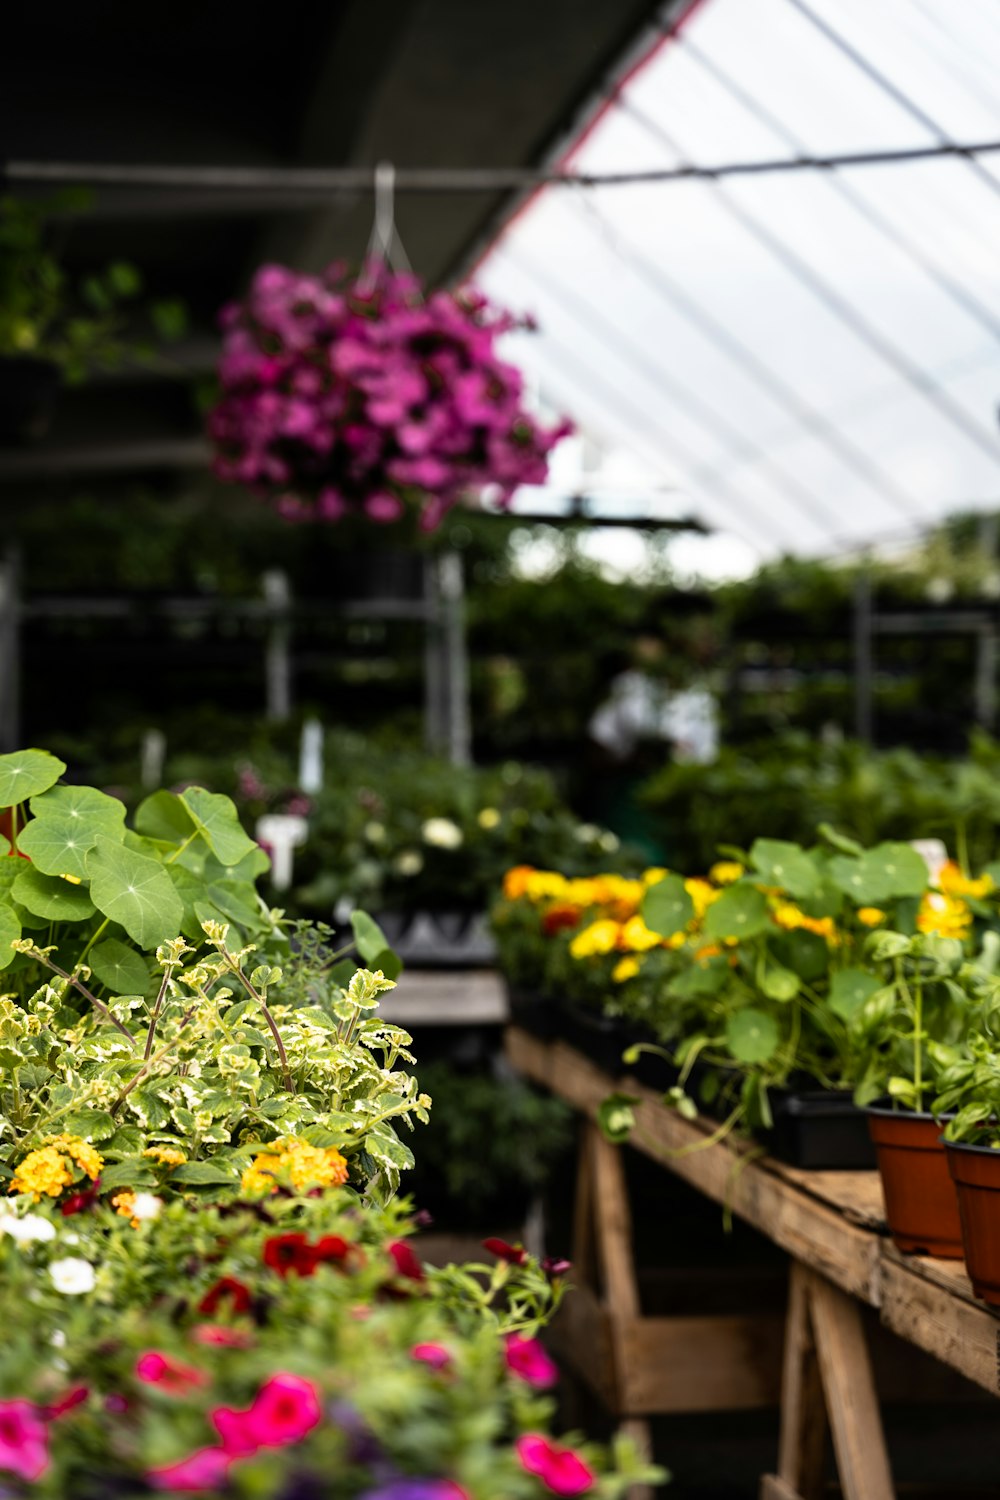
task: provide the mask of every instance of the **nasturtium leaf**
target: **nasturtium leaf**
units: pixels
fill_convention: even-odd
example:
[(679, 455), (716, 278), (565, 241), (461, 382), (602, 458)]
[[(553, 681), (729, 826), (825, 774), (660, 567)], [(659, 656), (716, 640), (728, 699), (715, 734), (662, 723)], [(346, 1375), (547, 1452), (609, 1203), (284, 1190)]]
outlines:
[(708, 908), (705, 918), (705, 934), (716, 939), (734, 938), (741, 939), (753, 937), (771, 927), (770, 913), (765, 896), (752, 885), (741, 882), (727, 888)]
[(395, 981), (403, 971), (403, 962), (392, 949), (387, 947), (375, 957), (370, 966), (373, 971), (381, 971), (386, 979)]
[(765, 1012), (749, 1007), (736, 1012), (729, 1018), (726, 1029), (726, 1040), (730, 1052), (737, 1061), (749, 1064), (767, 1061), (773, 1054), (780, 1039), (779, 1029), (774, 1019)]
[(135, 815), (135, 829), (150, 838), (174, 845), (188, 838), (196, 829), (196, 822), (179, 795), (166, 790), (157, 790), (140, 803)]
[(783, 934), (769, 945), (773, 950), (775, 957), (785, 966), (793, 970), (802, 979), (808, 982), (821, 978), (827, 972), (829, 965), (829, 949), (823, 937), (803, 929), (797, 929)]
[(927, 886), (929, 878), (928, 867), (920, 855), (907, 844), (898, 842), (886, 842), (866, 851), (859, 858), (837, 857), (830, 861), (829, 870), (832, 881), (858, 904), (876, 904), (898, 898), (920, 896)]
[(144, 995), (150, 986), (150, 972), (142, 957), (127, 945), (114, 938), (109, 938), (91, 948), (87, 961), (98, 980), (116, 995)]
[(221, 880), (210, 883), (207, 888), (207, 897), (229, 919), (247, 930), (256, 926), (261, 922), (261, 912), (253, 887), (238, 882)]
[(773, 963), (765, 966), (760, 978), (761, 991), (769, 998), (779, 1002), (787, 1002), (794, 998), (800, 987), (800, 977), (792, 970)]
[(30, 821), (19, 837), (19, 848), (43, 874), (52, 876), (71, 875), (82, 881), (87, 878), (86, 856), (99, 837), (106, 836), (102, 830), (87, 831), (77, 823), (54, 816)]
[(54, 787), (42, 794), (31, 797), (30, 808), (33, 817), (40, 820), (51, 819), (78, 825), (82, 829), (119, 837), (124, 825), (126, 807), (120, 800), (92, 787), (63, 785)]
[(836, 973), (831, 980), (828, 1002), (829, 1008), (845, 1021), (850, 1021), (866, 1002), (881, 986), (878, 978), (865, 970), (854, 968), (846, 968)]
[(806, 898), (817, 893), (820, 885), (820, 875), (815, 863), (798, 845), (788, 841), (758, 838), (750, 849), (750, 859), (755, 869), (767, 884), (783, 889), (795, 898)]
[(140, 947), (147, 950), (178, 934), (185, 909), (168, 874), (158, 862), (105, 838), (99, 838), (87, 857), (87, 868), (91, 883), (90, 894), (98, 910), (121, 926)]
[(11, 897), (34, 915), (43, 917), (51, 921), (81, 921), (94, 914), (95, 908), (85, 887), (55, 876), (45, 874), (29, 866), (21, 871), (11, 888)]
[[(204, 933), (195, 909), (196, 904), (204, 898), (204, 885), (192, 872), (178, 862), (163, 867), (182, 904), (182, 918), (177, 931), (192, 941), (204, 941)], [(219, 920), (225, 920), (220, 913)]]
[(864, 851), (862, 845), (848, 836), (841, 833), (828, 823), (824, 822), (819, 825), (817, 830), (821, 837), (834, 848), (844, 855), (853, 856), (860, 856)]
[(344, 989), (347, 988), (356, 970), (356, 964), (351, 960), (346, 958), (339, 961), (330, 971), (329, 978), (332, 983)]
[(204, 858), (204, 876), (209, 881), (220, 879), (252, 884), (260, 876), (268, 872), (271, 867), (270, 858), (260, 844), (255, 846), (234, 865), (226, 865), (210, 854)]
[(640, 911), (644, 922), (650, 930), (667, 937), (684, 930), (695, 914), (693, 901), (686, 889), (682, 878), (676, 875), (668, 875), (647, 890), (642, 900)]
[(64, 762), (44, 750), (28, 749), (0, 755), (0, 808), (6, 808), (23, 802), (53, 786), (67, 768)]
[(697, 961), (666, 982), (666, 994), (679, 998), (695, 998), (714, 995), (720, 991), (732, 973), (728, 960), (724, 955), (717, 955), (707, 959)]
[(12, 949), (11, 944), (22, 936), (22, 926), (15, 912), (6, 904), (0, 904), (0, 970), (8, 967), (18, 955)]
[(194, 820), (212, 852), (224, 866), (232, 866), (237, 864), (257, 847), (241, 825), (236, 808), (231, 799), (222, 794), (212, 793), (198, 787), (189, 787), (181, 795), (181, 801)]
[(351, 924), (356, 947), (363, 962), (367, 967), (373, 967), (375, 960), (389, 948), (388, 940), (379, 925), (366, 913), (360, 910), (356, 910), (351, 913)]

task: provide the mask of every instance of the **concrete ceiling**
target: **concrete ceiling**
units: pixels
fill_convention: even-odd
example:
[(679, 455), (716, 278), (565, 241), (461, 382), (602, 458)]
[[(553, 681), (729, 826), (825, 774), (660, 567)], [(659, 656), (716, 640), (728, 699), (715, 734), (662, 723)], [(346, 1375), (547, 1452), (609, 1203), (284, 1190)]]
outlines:
[[(136, 6), (98, 0), (85, 7), (15, 6), (4, 19), (4, 77), (0, 95), (0, 151), (7, 161), (280, 166), (329, 165), (508, 166), (544, 162), (583, 117), (650, 25), (667, 14), (662, 0), (365, 0), (284, 0), (278, 8), (261, 0), (175, 0)], [(150, 294), (182, 296), (191, 310), (192, 335), (179, 355), (176, 378), (152, 380), (136, 372), (65, 393), (51, 437), (35, 450), (0, 454), (0, 480), (23, 486), (51, 476), (189, 466), (201, 461), (200, 424), (189, 393), (191, 377), (212, 367), (216, 310), (265, 258), (279, 258), (312, 270), (337, 257), (359, 258), (367, 242), (373, 210), (370, 195), (341, 196), (326, 206), (277, 211), (273, 198), (224, 196), (202, 190), (165, 194), (136, 187), (97, 195), (90, 213), (52, 225), (71, 270), (85, 270), (114, 258), (131, 260), (141, 268)], [(487, 193), (400, 198), (396, 220), (410, 260), (428, 281), (445, 281), (465, 268), (514, 205), (504, 194)]]

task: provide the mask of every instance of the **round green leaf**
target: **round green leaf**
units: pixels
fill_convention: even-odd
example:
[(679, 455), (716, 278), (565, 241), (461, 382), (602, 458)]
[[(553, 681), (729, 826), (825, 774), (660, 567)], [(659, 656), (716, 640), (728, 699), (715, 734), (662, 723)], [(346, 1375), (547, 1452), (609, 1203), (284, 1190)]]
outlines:
[(850, 1021), (855, 1014), (880, 987), (879, 979), (867, 971), (855, 968), (847, 968), (836, 973), (831, 980), (828, 1002), (829, 1008), (845, 1021)]
[(11, 888), (12, 898), (32, 914), (54, 921), (81, 921), (94, 914), (95, 908), (86, 888), (56, 876), (45, 874), (29, 866), (21, 871)]
[(28, 749), (0, 755), (0, 808), (6, 808), (23, 802), (53, 786), (67, 768), (64, 762), (46, 751), (34, 749)]
[(87, 961), (98, 980), (116, 995), (144, 995), (150, 984), (150, 972), (145, 962), (135, 950), (116, 939), (110, 938), (96, 945), (89, 954)]
[(792, 970), (776, 964), (770, 964), (764, 968), (760, 983), (763, 994), (769, 998), (781, 1002), (787, 1002), (794, 998), (800, 987), (800, 977)]
[(907, 844), (898, 842), (885, 842), (854, 859), (838, 856), (830, 861), (829, 874), (834, 883), (858, 904), (876, 904), (898, 898), (920, 896), (927, 887), (929, 878), (928, 867), (920, 855)]
[(16, 914), (11, 907), (5, 904), (0, 904), (0, 969), (4, 969), (12, 963), (17, 955), (13, 951), (11, 944), (22, 936), (21, 924)]
[(29, 857), (38, 870), (50, 876), (72, 875), (81, 880), (87, 878), (86, 855), (103, 832), (99, 830), (88, 833), (78, 823), (56, 817), (30, 821), (19, 837), (19, 849)]
[(87, 868), (91, 883), (91, 898), (103, 914), (121, 925), (141, 949), (148, 950), (178, 934), (184, 913), (183, 905), (166, 871), (156, 861), (102, 836), (87, 856)]
[(738, 883), (725, 890), (722, 894), (708, 909), (705, 919), (705, 933), (716, 939), (734, 938), (739, 939), (750, 938), (768, 929), (771, 925), (769, 910), (765, 896), (751, 884)]
[(91, 830), (96, 834), (103, 833), (113, 837), (124, 827), (126, 807), (120, 800), (92, 787), (63, 785), (54, 787), (43, 794), (31, 797), (30, 810), (35, 819), (53, 819), (79, 825), (81, 829)]
[(668, 875), (645, 891), (640, 910), (643, 920), (652, 931), (667, 937), (684, 930), (694, 916), (694, 905), (681, 877), (674, 875)]
[(767, 884), (781, 888), (796, 898), (806, 898), (817, 893), (820, 885), (819, 873), (812, 859), (796, 844), (788, 841), (759, 838), (754, 843), (750, 851), (750, 858), (753, 865)]
[(729, 1051), (737, 1061), (749, 1064), (764, 1062), (772, 1056), (779, 1042), (779, 1029), (774, 1019), (766, 1013), (753, 1008), (747, 1008), (737, 1012), (729, 1018), (726, 1030), (726, 1038)]
[(217, 859), (226, 866), (234, 866), (257, 847), (241, 825), (236, 808), (231, 799), (222, 794), (212, 793), (198, 787), (190, 787), (183, 792), (180, 798)]
[(138, 832), (151, 838), (173, 844), (183, 841), (195, 831), (196, 825), (194, 819), (178, 795), (166, 790), (160, 790), (143, 799), (136, 811), (134, 824)]

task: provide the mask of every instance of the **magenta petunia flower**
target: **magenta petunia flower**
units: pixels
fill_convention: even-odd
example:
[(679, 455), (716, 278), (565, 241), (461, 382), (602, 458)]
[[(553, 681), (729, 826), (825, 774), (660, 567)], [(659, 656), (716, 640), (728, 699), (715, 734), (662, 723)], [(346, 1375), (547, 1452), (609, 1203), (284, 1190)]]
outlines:
[(568, 430), (567, 424), (545, 429), (526, 411), (520, 371), (497, 355), (497, 339), (514, 328), (528, 326), (472, 290), (433, 293), (422, 300), (417, 279), (378, 267), (369, 285), (353, 283), (340, 264), (315, 277), (270, 264), (259, 269), (245, 302), (227, 305), (219, 316), (225, 340), (219, 371), (222, 396), (207, 421), (219, 478), (255, 489), (290, 520), (313, 519), (334, 522), (354, 516), (384, 525), (413, 515), (424, 530), (433, 530), (453, 505), (490, 487), (504, 504), (523, 483), (539, 483), (546, 476), (549, 452)]
[(0, 1470), (12, 1473), (25, 1480), (34, 1481), (42, 1477), (50, 1466), (47, 1431), (40, 1410), (30, 1401), (19, 1398), (0, 1402)]
[(543, 1388), (553, 1385), (558, 1379), (558, 1370), (551, 1358), (538, 1340), (513, 1333), (506, 1336), (504, 1351), (505, 1362), (509, 1371), (532, 1386)]
[(515, 1449), (524, 1469), (537, 1477), (553, 1494), (570, 1497), (582, 1494), (593, 1486), (596, 1476), (574, 1450), (557, 1445), (541, 1434), (526, 1434), (516, 1440)]
[(147, 1481), (156, 1489), (179, 1493), (190, 1493), (216, 1489), (222, 1485), (226, 1479), (232, 1459), (221, 1447), (205, 1447), (172, 1464), (156, 1467), (147, 1472)]
[(312, 1383), (302, 1377), (286, 1372), (278, 1372), (265, 1381), (248, 1410), (240, 1411), (230, 1408), (217, 1408), (210, 1413), (210, 1419), (221, 1437), (224, 1450), (232, 1457), (245, 1456), (261, 1448), (285, 1446), (300, 1441), (320, 1421), (321, 1411), (318, 1393)]
[(185, 1394), (207, 1383), (208, 1377), (205, 1372), (176, 1360), (155, 1349), (143, 1353), (137, 1358), (135, 1372), (138, 1379), (148, 1384), (156, 1385), (169, 1394)]
[(415, 1345), (411, 1350), (411, 1354), (414, 1359), (425, 1364), (438, 1371), (442, 1371), (449, 1368), (453, 1362), (452, 1354), (446, 1347), (441, 1344), (433, 1342), (426, 1342)]

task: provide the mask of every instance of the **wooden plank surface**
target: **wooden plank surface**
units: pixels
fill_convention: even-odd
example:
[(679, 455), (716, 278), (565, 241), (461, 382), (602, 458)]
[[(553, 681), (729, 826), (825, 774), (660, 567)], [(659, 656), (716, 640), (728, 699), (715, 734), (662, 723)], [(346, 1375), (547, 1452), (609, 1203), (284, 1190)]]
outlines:
[(495, 970), (433, 970), (407, 969), (402, 973), (395, 989), (380, 999), (379, 1017), (412, 1031), (419, 1026), (505, 1025), (510, 1016), (505, 989)]
[(973, 1296), (963, 1263), (900, 1255), (886, 1234), (880, 1183), (876, 1172), (804, 1172), (773, 1161), (751, 1145), (731, 1138), (705, 1146), (715, 1126), (706, 1120), (687, 1121), (662, 1104), (659, 1095), (626, 1076), (614, 1080), (561, 1041), (544, 1042), (512, 1027), (506, 1033), (506, 1053), (515, 1068), (592, 1118), (609, 1092), (616, 1088), (638, 1099), (632, 1145), (767, 1235), (799, 1262), (820, 1273), (840, 1289), (877, 1308), (883, 1325), (994, 1395), (1000, 1394), (1000, 1317)]

